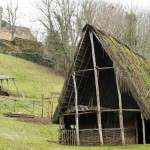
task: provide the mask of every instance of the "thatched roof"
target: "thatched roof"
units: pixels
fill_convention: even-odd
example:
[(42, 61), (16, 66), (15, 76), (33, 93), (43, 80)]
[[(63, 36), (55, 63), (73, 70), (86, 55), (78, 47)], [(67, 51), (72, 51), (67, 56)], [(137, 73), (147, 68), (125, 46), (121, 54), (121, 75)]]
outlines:
[[(145, 118), (150, 119), (150, 64), (143, 58), (134, 52), (130, 50), (127, 46), (123, 44), (111, 35), (94, 27), (90, 25), (86, 25), (83, 29), (83, 33), (77, 49), (77, 51), (73, 65), (68, 74), (68, 78), (67, 78), (63, 88), (59, 103), (54, 115), (54, 116), (53, 120), (55, 124), (58, 120), (58, 117), (61, 112), (62, 111), (67, 107), (74, 104), (74, 97), (72, 97), (72, 91), (74, 90), (73, 85), (72, 77), (73, 71), (80, 70), (82, 70), (86, 64), (83, 64), (83, 62), (87, 62), (88, 65), (88, 57), (82, 58), (86, 60), (80, 62), (79, 61), (79, 57), (81, 61), (81, 54), (82, 54), (87, 50), (88, 52), (89, 42), (90, 44), (89, 36), (89, 32), (93, 33), (95, 39), (97, 39), (106, 53), (113, 62), (115, 66), (114, 67), (119, 69), (119, 73), (120, 85), (125, 85), (122, 87), (125, 87), (131, 92), (132, 96), (136, 101), (138, 105), (143, 113), (145, 117)], [(79, 63), (81, 67), (79, 69)], [(80, 78), (84, 78), (83, 76)], [(86, 76), (86, 74), (83, 75)], [(83, 90), (82, 88), (81, 91)]]

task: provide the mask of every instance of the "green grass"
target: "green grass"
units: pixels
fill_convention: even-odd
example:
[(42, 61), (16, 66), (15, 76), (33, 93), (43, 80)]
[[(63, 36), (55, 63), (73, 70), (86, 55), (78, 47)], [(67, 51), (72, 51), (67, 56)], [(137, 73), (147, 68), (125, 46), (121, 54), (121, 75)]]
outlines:
[[(27, 123), (20, 121), (14, 120), (16, 119), (7, 118), (0, 114), (0, 150), (117, 150), (127, 150), (131, 149), (136, 150), (146, 150), (150, 149), (150, 146), (144, 146), (138, 145), (140, 146), (112, 147), (87, 147), (67, 146), (62, 146), (57, 143), (58, 135), (58, 125), (44, 125)], [(57, 76), (48, 69), (48, 68), (40, 66), (24, 60), (14, 57), (2, 54), (0, 54), (0, 74), (4, 74), (17, 77), (16, 84), (18, 85), (19, 91), (24, 91), (25, 95), (34, 99), (40, 99), (41, 93), (42, 93), (47, 97), (49, 97), (52, 91), (56, 92), (60, 92), (63, 84), (63, 78)], [(0, 105), (2, 102), (6, 102), (12, 110), (13, 108), (13, 103), (7, 100), (6, 98), (0, 97)], [(23, 101), (30, 102), (31, 98), (27, 99), (17, 98)], [(14, 93), (15, 88), (11, 82), (10, 87)], [(23, 109), (21, 109), (16, 106), (16, 110), (25, 113)], [(3, 83), (6, 87), (7, 87), (7, 83)], [(37, 113), (40, 113), (40, 107), (38, 111)], [(9, 110), (3, 110), (4, 112)], [(56, 103), (54, 105), (56, 108)]]
[(140, 146), (142, 145), (136, 146), (129, 146), (121, 147), (123, 146), (115, 147), (117, 146), (107, 147), (86, 147), (68, 146), (64, 146), (57, 144), (57, 140), (58, 126), (56, 125), (42, 125), (27, 123), (19, 121), (9, 118), (5, 118), (4, 116), (0, 115), (0, 149), (7, 150), (54, 150), (117, 150), (126, 150), (130, 149), (137, 150), (146, 150), (150, 149), (150, 146)]
[[(45, 96), (46, 97), (50, 97), (50, 93), (53, 92), (60, 92), (63, 84), (64, 79), (62, 77), (58, 76), (57, 77), (54, 73), (53, 74), (49, 68), (38, 65), (22, 59), (11, 56), (6, 55), (4, 54), (0, 54), (0, 74), (3, 74), (12, 76), (16, 77), (16, 83), (20, 93), (23, 92), (26, 97), (35, 98), (40, 98), (42, 92)], [(10, 81), (9, 84), (9, 89), (16, 93), (18, 93), (17, 92), (14, 85), (12, 81)], [(8, 88), (7, 83), (7, 82), (4, 83), (5, 88)]]

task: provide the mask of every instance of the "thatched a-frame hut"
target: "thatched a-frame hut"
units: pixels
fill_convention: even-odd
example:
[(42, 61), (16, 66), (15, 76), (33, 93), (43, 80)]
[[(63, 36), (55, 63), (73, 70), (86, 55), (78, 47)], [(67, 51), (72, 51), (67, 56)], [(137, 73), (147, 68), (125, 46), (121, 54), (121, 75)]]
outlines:
[(146, 61), (141, 57), (133, 52), (126, 46), (110, 35), (90, 25), (85, 25), (82, 36), (78, 46), (73, 65), (68, 74), (68, 77), (64, 85), (58, 106), (55, 112), (53, 120), (54, 123), (60, 123), (60, 128), (59, 143), (69, 145), (109, 145), (142, 144), (150, 143), (150, 91), (150, 67)]

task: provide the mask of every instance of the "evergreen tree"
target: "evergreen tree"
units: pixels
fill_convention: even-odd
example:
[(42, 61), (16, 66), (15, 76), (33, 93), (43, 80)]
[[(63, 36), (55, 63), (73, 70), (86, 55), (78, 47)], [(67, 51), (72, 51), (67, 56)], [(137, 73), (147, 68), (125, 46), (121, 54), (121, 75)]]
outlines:
[(136, 46), (138, 41), (137, 30), (137, 21), (136, 14), (131, 11), (130, 13), (126, 13), (125, 18), (125, 30), (123, 38), (123, 42), (129, 46), (130, 47), (134, 49)]

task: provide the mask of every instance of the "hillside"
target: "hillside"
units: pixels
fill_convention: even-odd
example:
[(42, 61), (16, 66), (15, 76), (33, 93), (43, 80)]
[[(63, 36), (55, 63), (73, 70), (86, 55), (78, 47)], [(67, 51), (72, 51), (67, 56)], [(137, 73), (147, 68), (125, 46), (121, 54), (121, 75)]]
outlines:
[(6, 118), (0, 114), (0, 149), (3, 150), (126, 150), (130, 149), (135, 150), (149, 150), (150, 148), (150, 146), (139, 145), (138, 147), (137, 145), (123, 146), (101, 147), (97, 146), (93, 147), (86, 147), (80, 146), (82, 147), (74, 146), (66, 146), (60, 145), (57, 143), (58, 131), (59, 127), (56, 125), (44, 125), (34, 124), (22, 122), (8, 118)]
[[(63, 80), (65, 80), (60, 76), (59, 76), (54, 73), (52, 73), (53, 71), (46, 67), (41, 66), (25, 60), (11, 56), (3, 54), (0, 54), (0, 74), (3, 74), (16, 77), (16, 83), (20, 93), (24, 92), (25, 97), (35, 98), (39, 98), (41, 97), (41, 93), (45, 95), (45, 97), (51, 96), (50, 95), (50, 93), (53, 92), (60, 92), (63, 84)], [(9, 84), (10, 90), (12, 90), (14, 94), (15, 93), (17, 92), (14, 86), (13, 82), (9, 82), (10, 86)], [(5, 84), (5, 88), (7, 88), (7, 83), (2, 83)]]
[[(150, 147), (148, 146), (137, 146), (115, 147), (87, 147), (67, 146), (62, 146), (57, 143), (58, 137), (58, 133), (59, 125), (47, 125), (28, 123), (22, 121), (18, 121), (15, 119), (7, 118), (0, 114), (0, 149), (7, 150), (63, 150), (93, 150), (122, 149), (143, 149), (148, 150)], [(40, 98), (40, 94), (42, 93), (49, 97), (51, 91), (60, 92), (63, 84), (64, 79), (62, 77), (58, 76), (52, 72), (49, 68), (43, 67), (27, 61), (11, 56), (0, 54), (0, 74), (5, 74), (17, 77), (16, 82), (19, 88), (19, 91), (23, 91), (26, 96), (33, 98)], [(15, 87), (12, 84), (10, 85), (15, 93)], [(5, 82), (6, 86), (7, 88), (7, 84)]]

